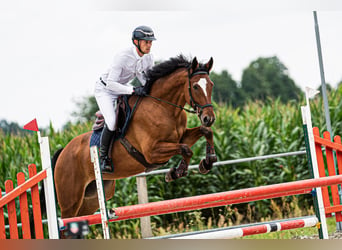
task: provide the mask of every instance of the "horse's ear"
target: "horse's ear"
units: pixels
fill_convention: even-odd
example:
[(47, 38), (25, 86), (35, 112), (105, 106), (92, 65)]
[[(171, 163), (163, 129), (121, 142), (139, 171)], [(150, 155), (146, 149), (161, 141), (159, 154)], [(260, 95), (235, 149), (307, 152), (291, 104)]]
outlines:
[(211, 57), (209, 61), (205, 64), (205, 66), (208, 71), (209, 73), (213, 65), (213, 58)]
[(194, 57), (192, 61), (191, 66), (191, 67), (193, 73), (199, 66), (199, 64), (196, 57)]

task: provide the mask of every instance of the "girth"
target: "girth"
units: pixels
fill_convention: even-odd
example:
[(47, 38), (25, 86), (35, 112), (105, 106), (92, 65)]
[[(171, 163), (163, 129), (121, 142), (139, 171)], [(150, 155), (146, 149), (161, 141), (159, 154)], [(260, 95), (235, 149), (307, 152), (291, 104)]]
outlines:
[(142, 153), (137, 150), (126, 138), (127, 137), (122, 137), (124, 138), (120, 138), (120, 142), (126, 149), (128, 153), (140, 163), (145, 166), (146, 170), (145, 171), (146, 173), (161, 167), (168, 163), (167, 162), (158, 164), (152, 164), (148, 163)]

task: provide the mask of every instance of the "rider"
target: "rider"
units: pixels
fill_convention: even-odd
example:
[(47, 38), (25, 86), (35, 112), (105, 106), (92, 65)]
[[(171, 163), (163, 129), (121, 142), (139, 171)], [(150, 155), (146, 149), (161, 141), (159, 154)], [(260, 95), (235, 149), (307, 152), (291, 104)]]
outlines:
[[(100, 146), (100, 163), (101, 171), (108, 172), (112, 172), (112, 163), (108, 153), (111, 141), (115, 131), (116, 125), (116, 104), (117, 98), (121, 95), (129, 95), (133, 94), (138, 96), (142, 96), (146, 95), (143, 88), (146, 81), (144, 73), (154, 65), (153, 57), (150, 53), (152, 41), (156, 40), (153, 30), (147, 26), (139, 26), (132, 32), (132, 41), (135, 46), (120, 51), (114, 58), (114, 60), (108, 70), (101, 75), (100, 79), (96, 82), (95, 89), (95, 97), (100, 110), (104, 116), (105, 124), (101, 135)], [(136, 77), (143, 86), (133, 87), (129, 82)]]

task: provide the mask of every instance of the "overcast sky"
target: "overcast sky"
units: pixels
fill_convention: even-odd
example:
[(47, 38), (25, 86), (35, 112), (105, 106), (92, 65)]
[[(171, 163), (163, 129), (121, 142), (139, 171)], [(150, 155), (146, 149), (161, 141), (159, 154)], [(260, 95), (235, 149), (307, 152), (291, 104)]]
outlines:
[(71, 4), (62, 0), (52, 6), (39, 1), (23, 1), (17, 6), (18, 0), (0, 4), (0, 119), (17, 122), (22, 125), (37, 117), (39, 127), (46, 127), (51, 120), (54, 127), (59, 129), (71, 118), (71, 114), (76, 108), (75, 101), (84, 96), (92, 95), (95, 82), (103, 71), (109, 66), (115, 53), (120, 49), (131, 46), (131, 32), (138, 25), (148, 25), (154, 29), (157, 40), (153, 43), (152, 52), (156, 60), (164, 60), (182, 53), (188, 56), (196, 56), (201, 61), (206, 61), (212, 56), (214, 60), (214, 71), (218, 73), (226, 69), (238, 83), (241, 79), (242, 71), (254, 60), (260, 57), (277, 56), (288, 69), (290, 77), (302, 88), (306, 86), (316, 87), (320, 86), (320, 78), (313, 15), (313, 10), (317, 10), (320, 32), (326, 81), (335, 87), (342, 79), (342, 31), (342, 8), (338, 2), (331, 0), (329, 5), (323, 5), (321, 1), (298, 1), (289, 0), (279, 5), (267, 0), (255, 1), (242, 0), (237, 2), (231, 1), (184, 1), (177, 0), (169, 1), (125, 1), (114, 4), (110, 0), (106, 1), (81, 3), (77, 0)]

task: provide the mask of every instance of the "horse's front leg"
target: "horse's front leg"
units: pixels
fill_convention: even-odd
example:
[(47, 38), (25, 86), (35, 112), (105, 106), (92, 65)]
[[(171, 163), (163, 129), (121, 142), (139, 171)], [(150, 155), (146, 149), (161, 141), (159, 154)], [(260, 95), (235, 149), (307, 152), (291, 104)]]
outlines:
[(166, 182), (169, 182), (175, 180), (188, 174), (188, 168), (190, 160), (193, 154), (191, 148), (187, 145), (183, 143), (175, 143), (159, 142), (155, 147), (156, 149), (152, 151), (149, 158), (146, 158), (146, 160), (152, 162), (156, 162), (156, 158), (160, 161), (166, 161), (175, 155), (181, 155), (183, 158), (177, 168), (175, 167), (171, 168), (169, 172), (166, 174), (165, 178)]
[(181, 154), (183, 158), (179, 164), (178, 167), (172, 167), (169, 172), (165, 175), (165, 180), (166, 182), (170, 182), (177, 179), (182, 177), (187, 176), (188, 172), (188, 168), (190, 160), (193, 154), (193, 153), (189, 146), (185, 144), (179, 144), (180, 146), (180, 154)]
[(203, 126), (199, 126), (201, 127), (191, 128), (193, 129), (187, 129), (182, 139), (182, 143), (184, 143), (190, 146), (191, 147), (201, 136), (205, 136), (207, 142), (206, 147), (206, 158), (201, 160), (200, 164), (199, 165), (199, 169), (200, 173), (205, 174), (207, 174), (211, 169), (213, 165), (213, 163), (217, 161), (217, 157), (215, 152), (213, 136), (213, 132), (211, 128)]

